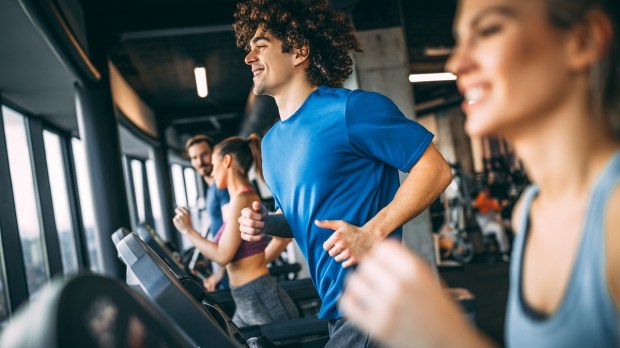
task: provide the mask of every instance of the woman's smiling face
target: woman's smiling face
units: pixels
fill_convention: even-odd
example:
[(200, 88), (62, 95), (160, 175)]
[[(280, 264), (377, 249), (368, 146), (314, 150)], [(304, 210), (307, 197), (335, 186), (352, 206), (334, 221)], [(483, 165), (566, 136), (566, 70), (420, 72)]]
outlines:
[(567, 56), (568, 33), (553, 26), (549, 21), (544, 0), (460, 0), (454, 28), (457, 44), (452, 55), (446, 64), (446, 68), (456, 74), (458, 88), (465, 98), (462, 107), (467, 116), (466, 129), (470, 135), (506, 134), (554, 112), (567, 98), (567, 90), (571, 76)]

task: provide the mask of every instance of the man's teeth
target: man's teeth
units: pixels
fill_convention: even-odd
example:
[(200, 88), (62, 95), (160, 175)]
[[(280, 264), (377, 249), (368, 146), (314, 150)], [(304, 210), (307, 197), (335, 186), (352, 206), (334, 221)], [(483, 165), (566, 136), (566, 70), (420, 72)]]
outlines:
[(480, 87), (475, 87), (477, 88), (471, 88), (466, 91), (464, 96), (467, 101), (469, 104), (473, 104), (480, 100), (484, 94), (484, 90)]

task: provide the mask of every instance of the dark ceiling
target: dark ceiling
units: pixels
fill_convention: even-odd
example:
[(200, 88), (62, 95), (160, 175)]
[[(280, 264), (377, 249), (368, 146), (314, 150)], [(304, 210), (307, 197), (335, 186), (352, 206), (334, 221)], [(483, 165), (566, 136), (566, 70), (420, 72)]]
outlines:
[[(199, 129), (218, 138), (238, 132), (251, 86), (251, 79), (249, 70), (243, 61), (244, 51), (235, 47), (233, 34), (231, 30), (232, 16), (237, 0), (202, 1), (138, 0), (111, 1), (107, 10), (110, 26), (114, 28), (116, 40), (110, 55), (112, 60), (129, 83), (165, 123), (176, 128), (179, 134), (195, 133)], [(442, 71), (446, 56), (427, 56), (426, 48), (450, 48), (453, 44), (451, 26), (456, 0), (425, 1), (419, 0), (387, 1), (365, 0), (341, 0), (329, 2), (333, 7), (350, 11), (354, 24), (359, 31), (403, 25), (405, 29), (412, 72), (435, 72)], [(436, 83), (415, 86), (416, 102), (420, 104), (447, 94), (456, 93), (453, 83)], [(203, 99), (196, 96), (193, 67), (206, 65), (209, 85), (209, 96)], [(193, 118), (196, 122), (186, 122)]]
[[(251, 73), (243, 61), (245, 53), (236, 47), (231, 27), (237, 0), (113, 0), (103, 1), (81, 0), (55, 0), (70, 13), (71, 4), (81, 5), (83, 16), (66, 16), (73, 28), (85, 27), (91, 36), (74, 29), (76, 35), (83, 45), (91, 50), (103, 42), (92, 39), (105, 37), (106, 48), (112, 61), (130, 85), (154, 111), (161, 127), (174, 127), (179, 135), (207, 132), (217, 139), (238, 133), (244, 116), (251, 86)], [(330, 0), (331, 6), (350, 12), (354, 24), (359, 31), (404, 25), (407, 42), (411, 72), (441, 72), (447, 56), (428, 56), (427, 48), (449, 48), (453, 45), (451, 24), (457, 0), (382, 0)], [(457, 94), (453, 83), (435, 83), (414, 86), (416, 103), (420, 105), (437, 98)], [(202, 65), (207, 68), (209, 94), (207, 98), (200, 98), (196, 95), (193, 68)], [(71, 122), (63, 121), (60, 126), (71, 130)], [(96, 26), (91, 24), (93, 14), (100, 21)], [(5, 3), (19, 0), (1, 0)], [(4, 63), (0, 53), (0, 65)], [(74, 120), (73, 131), (77, 128)], [(99, 31), (95, 37), (93, 31)]]

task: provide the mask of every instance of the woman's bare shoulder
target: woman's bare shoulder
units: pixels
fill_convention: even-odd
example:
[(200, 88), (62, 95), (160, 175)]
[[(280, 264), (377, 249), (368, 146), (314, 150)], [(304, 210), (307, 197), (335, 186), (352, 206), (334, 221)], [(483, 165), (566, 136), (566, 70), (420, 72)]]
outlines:
[(238, 194), (231, 198), (230, 202), (233, 210), (241, 211), (243, 208), (250, 207), (253, 201), (260, 201), (259, 196), (253, 191), (246, 191)]

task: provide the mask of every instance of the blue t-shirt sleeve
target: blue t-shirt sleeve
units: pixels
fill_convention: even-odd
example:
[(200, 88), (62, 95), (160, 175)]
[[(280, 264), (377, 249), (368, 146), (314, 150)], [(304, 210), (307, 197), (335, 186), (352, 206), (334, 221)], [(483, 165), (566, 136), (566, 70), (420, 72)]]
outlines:
[(223, 205), (228, 204), (230, 200), (229, 194), (227, 189), (221, 190), (216, 188), (216, 192), (215, 193), (216, 199), (219, 203), (220, 207)]
[(418, 123), (405, 117), (395, 104), (388, 98), (378, 93), (357, 90), (352, 92), (349, 98), (345, 115), (346, 121), (347, 136), (352, 147), (362, 155), (383, 162), (404, 172), (408, 172), (416, 163), (430, 144), (434, 135)]

